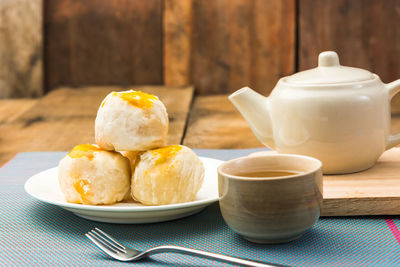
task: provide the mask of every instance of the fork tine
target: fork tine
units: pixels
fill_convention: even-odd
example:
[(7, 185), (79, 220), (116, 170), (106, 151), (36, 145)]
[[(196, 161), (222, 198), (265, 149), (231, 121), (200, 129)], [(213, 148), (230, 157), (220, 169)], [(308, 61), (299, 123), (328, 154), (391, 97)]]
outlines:
[(121, 248), (122, 247), (117, 245), (119, 244), (115, 244), (112, 240), (109, 240), (107, 236), (102, 235), (102, 234), (95, 231), (96, 230), (92, 230), (88, 233), (92, 234), (92, 236), (95, 236), (106, 244), (110, 247), (119, 252), (121, 252), (125, 253), (126, 251), (125, 249)]
[(125, 250), (127, 248), (124, 246), (119, 242), (111, 236), (100, 229), (96, 227), (91, 231), (95, 231), (102, 234), (102, 235), (106, 237), (110, 240), (114, 242), (113, 243), (121, 249)]
[(103, 243), (103, 241), (99, 239), (91, 233), (90, 232), (85, 234), (85, 236), (86, 236), (95, 244), (102, 250), (110, 256), (112, 257), (116, 257), (118, 252), (119, 251), (115, 251), (114, 249)]

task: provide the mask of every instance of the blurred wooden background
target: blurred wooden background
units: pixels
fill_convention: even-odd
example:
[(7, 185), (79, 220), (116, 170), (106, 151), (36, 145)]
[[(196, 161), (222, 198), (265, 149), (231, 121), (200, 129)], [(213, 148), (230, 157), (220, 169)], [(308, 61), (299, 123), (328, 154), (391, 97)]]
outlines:
[(400, 1), (394, 0), (182, 0), (0, 0), (0, 98), (40, 96), (59, 86), (116, 85), (166, 85), (175, 86), (194, 85), (196, 94), (222, 94), (231, 92), (245, 85), (249, 85), (260, 92), (268, 94), (280, 77), (315, 66), (318, 53), (325, 50), (338, 51), (342, 64), (365, 68), (378, 74), (385, 83), (400, 77)]

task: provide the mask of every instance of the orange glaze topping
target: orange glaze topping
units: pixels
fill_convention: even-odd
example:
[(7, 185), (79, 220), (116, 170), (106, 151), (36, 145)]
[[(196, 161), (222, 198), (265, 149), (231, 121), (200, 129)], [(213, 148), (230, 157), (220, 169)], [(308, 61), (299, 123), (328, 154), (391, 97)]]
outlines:
[(152, 107), (154, 102), (155, 102), (159, 99), (156, 96), (139, 91), (129, 91), (127, 92), (114, 92), (113, 95), (119, 97), (124, 100), (128, 102), (129, 104), (142, 109), (148, 109)]
[(74, 188), (80, 195), (83, 202), (85, 202), (87, 201), (87, 197), (89, 189), (89, 185), (87, 181), (88, 180), (83, 180), (79, 179), (73, 184)]
[(90, 144), (81, 144), (76, 146), (68, 153), (68, 154), (70, 158), (77, 158), (85, 156), (91, 160), (94, 156), (94, 152), (97, 151), (102, 151), (102, 149)]
[(154, 156), (158, 156), (158, 157), (155, 162), (157, 164), (165, 162), (165, 161), (173, 156), (179, 151), (183, 148), (182, 147), (178, 145), (170, 145), (172, 146), (168, 146), (161, 148), (153, 150), (152, 149), (152, 153)]

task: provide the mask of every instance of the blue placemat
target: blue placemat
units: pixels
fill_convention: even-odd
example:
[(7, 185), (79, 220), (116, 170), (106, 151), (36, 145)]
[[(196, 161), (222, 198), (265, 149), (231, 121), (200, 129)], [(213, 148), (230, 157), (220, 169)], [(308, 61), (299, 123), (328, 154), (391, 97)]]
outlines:
[[(122, 225), (93, 222), (78, 217), (69, 212), (55, 206), (42, 203), (33, 199), (24, 192), (23, 187), (25, 181), (33, 174), (56, 165), (65, 152), (28, 152), (19, 154), (0, 170), (0, 266), (127, 266), (133, 264), (118, 262), (110, 259), (91, 244), (83, 234), (94, 227), (98, 227), (114, 235), (123, 242), (140, 250), (160, 245), (179, 245), (214, 252), (294, 266), (400, 266), (400, 222), (399, 217), (359, 217), (321, 218), (315, 226), (300, 239), (286, 244), (276, 245), (257, 245), (246, 241), (234, 233), (224, 224), (217, 204), (213, 204), (198, 214), (178, 220), (154, 224)], [(181, 266), (219, 266), (223, 264), (202, 259), (169, 253), (153, 256), (151, 260), (139, 262), (134, 266), (162, 266), (166, 265)], [(236, 157), (260, 150), (195, 150), (199, 155), (223, 159)]]

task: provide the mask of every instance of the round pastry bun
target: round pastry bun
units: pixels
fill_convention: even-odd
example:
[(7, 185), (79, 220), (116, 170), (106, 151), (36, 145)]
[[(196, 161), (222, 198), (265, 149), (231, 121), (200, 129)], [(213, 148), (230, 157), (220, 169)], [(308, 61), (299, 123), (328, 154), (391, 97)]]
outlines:
[(121, 201), (129, 195), (130, 190), (131, 170), (129, 160), (117, 152), (105, 151), (94, 145), (86, 144), (82, 144), (74, 147), (59, 163), (59, 180), (60, 188), (67, 202), (95, 205), (102, 204), (112, 204)]
[(99, 108), (95, 122), (95, 135), (96, 143), (102, 148), (107, 150), (126, 151), (143, 151), (165, 145), (168, 129), (168, 117), (166, 109), (164, 105), (156, 96), (138, 91), (129, 90), (121, 92), (112, 92), (106, 96)]
[(202, 185), (204, 177), (204, 167), (201, 161), (193, 151), (188, 147), (177, 145), (172, 145), (144, 152), (137, 157), (136, 167), (132, 176), (131, 193), (133, 198), (145, 205), (161, 205), (194, 201), (197, 194)]

